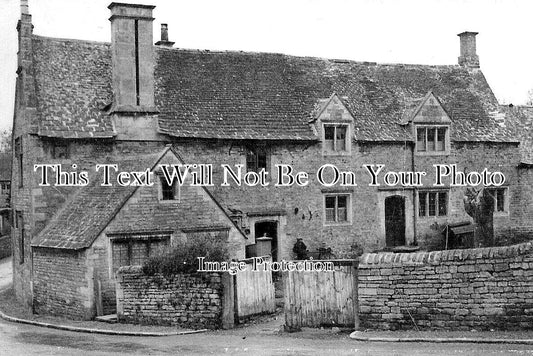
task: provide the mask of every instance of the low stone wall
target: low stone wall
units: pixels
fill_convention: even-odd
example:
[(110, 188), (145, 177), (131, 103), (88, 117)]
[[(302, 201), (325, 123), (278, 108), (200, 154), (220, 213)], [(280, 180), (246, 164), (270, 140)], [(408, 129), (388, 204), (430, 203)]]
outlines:
[(359, 267), (358, 275), (359, 309), (362, 328), (397, 329), (413, 329), (415, 323), (419, 328), (432, 329), (467, 330), (474, 329), (533, 329), (533, 241), (513, 246), (486, 248), (413, 253), (406, 254), (384, 253), (363, 255)]
[(120, 321), (148, 324), (174, 325), (188, 328), (201, 329), (205, 328), (214, 329), (222, 327), (224, 296), (223, 273), (209, 273), (179, 274), (169, 277), (158, 274), (151, 276), (144, 275), (140, 266), (121, 267), (117, 273), (117, 314)]

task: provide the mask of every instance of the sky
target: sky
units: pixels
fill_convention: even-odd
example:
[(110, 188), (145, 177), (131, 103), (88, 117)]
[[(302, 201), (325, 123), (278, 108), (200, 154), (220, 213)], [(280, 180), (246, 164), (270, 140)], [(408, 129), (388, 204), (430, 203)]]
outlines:
[[(193, 49), (257, 51), (383, 63), (434, 64), (455, 65), (459, 54), (459, 39), (456, 35), (464, 31), (477, 31), (477, 49), (481, 68), (499, 101), (503, 103), (524, 104), (529, 90), (533, 88), (533, 1), (529, 0), (146, 0), (139, 1), (119, 0), (123, 2), (157, 5), (154, 11), (154, 42), (159, 40), (160, 23), (168, 23), (170, 40), (176, 42), (175, 47)], [(30, 13), (33, 17), (34, 33), (44, 36), (102, 41), (110, 41), (109, 0), (29, 0)], [(16, 23), (20, 16), (19, 0), (0, 0), (0, 130), (12, 127), (15, 83), (17, 42)]]

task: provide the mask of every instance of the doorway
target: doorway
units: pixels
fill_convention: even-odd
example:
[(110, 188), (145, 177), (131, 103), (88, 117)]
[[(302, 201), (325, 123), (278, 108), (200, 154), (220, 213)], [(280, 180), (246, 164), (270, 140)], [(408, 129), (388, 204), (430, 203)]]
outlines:
[(278, 236), (277, 232), (278, 228), (278, 221), (263, 221), (255, 223), (255, 238), (259, 238), (265, 236), (272, 238), (271, 243), (271, 252), (273, 261), (278, 261)]
[(396, 195), (385, 198), (385, 224), (386, 246), (389, 247), (402, 246), (406, 244), (405, 235), (405, 198), (401, 196)]

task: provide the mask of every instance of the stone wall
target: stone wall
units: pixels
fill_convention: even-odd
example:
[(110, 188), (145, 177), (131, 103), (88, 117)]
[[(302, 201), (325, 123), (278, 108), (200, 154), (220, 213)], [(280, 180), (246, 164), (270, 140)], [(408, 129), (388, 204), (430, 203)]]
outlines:
[(33, 306), (35, 313), (65, 316), (76, 319), (89, 319), (93, 317), (92, 300), (93, 292), (88, 280), (87, 275), (88, 271), (86, 263), (85, 253), (76, 251), (55, 249), (39, 248), (33, 248)]
[(529, 242), (505, 247), (441, 251), (404, 254), (384, 253), (363, 255), (359, 267), (359, 295), (361, 328), (394, 329), (414, 329), (414, 322), (419, 328), (456, 330), (485, 329), (533, 329), (533, 242)]
[(173, 325), (188, 328), (201, 329), (205, 328), (214, 329), (222, 326), (224, 295), (223, 278), (222, 273), (196, 274), (179, 274), (168, 278), (160, 274), (149, 276), (143, 274), (141, 266), (121, 267), (117, 273), (117, 314), (120, 321), (153, 324)]

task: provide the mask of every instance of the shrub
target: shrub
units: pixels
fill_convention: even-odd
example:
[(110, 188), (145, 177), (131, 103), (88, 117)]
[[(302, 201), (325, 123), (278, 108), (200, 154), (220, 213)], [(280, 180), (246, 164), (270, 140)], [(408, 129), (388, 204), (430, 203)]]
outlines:
[(147, 275), (152, 275), (160, 273), (166, 276), (182, 273), (192, 273), (197, 271), (198, 267), (198, 257), (205, 257), (205, 260), (211, 262), (222, 262), (228, 260), (228, 253), (226, 241), (215, 237), (209, 234), (195, 234), (193, 241), (178, 242), (168, 253), (152, 257), (145, 262), (143, 266), (143, 272)]

